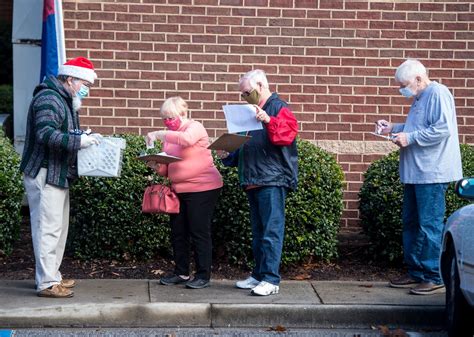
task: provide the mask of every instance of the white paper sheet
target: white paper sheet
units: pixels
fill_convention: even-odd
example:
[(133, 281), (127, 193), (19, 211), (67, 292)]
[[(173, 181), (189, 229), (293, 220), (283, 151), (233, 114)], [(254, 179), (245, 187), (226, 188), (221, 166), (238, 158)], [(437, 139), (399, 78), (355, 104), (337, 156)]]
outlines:
[(262, 123), (256, 119), (256, 108), (249, 104), (242, 104), (238, 105), (224, 105), (223, 108), (226, 120), (228, 132), (233, 133), (243, 132), (263, 129)]
[(375, 132), (370, 132), (371, 134), (385, 139), (390, 140), (394, 139), (395, 137), (391, 135), (385, 135), (379, 134)]

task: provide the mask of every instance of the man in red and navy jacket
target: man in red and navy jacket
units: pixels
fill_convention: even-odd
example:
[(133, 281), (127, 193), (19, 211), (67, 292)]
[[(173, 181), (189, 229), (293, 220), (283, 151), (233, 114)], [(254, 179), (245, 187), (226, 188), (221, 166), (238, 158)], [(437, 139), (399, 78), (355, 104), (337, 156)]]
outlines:
[(285, 221), (285, 201), (288, 190), (296, 190), (298, 173), (296, 138), (298, 130), (297, 121), (287, 103), (280, 99), (278, 95), (270, 91), (265, 73), (259, 69), (248, 72), (240, 79), (239, 86), (242, 98), (255, 106), (257, 119), (263, 123), (263, 129), (249, 132), (251, 139), (238, 150), (223, 159), (223, 163), (228, 166), (238, 166), (240, 184), (246, 192), (249, 200), (252, 231), (252, 246), (255, 262), (255, 266), (250, 277), (236, 283), (237, 288), (252, 289), (251, 294), (265, 296), (278, 293), (280, 280), (279, 269), (283, 244)]

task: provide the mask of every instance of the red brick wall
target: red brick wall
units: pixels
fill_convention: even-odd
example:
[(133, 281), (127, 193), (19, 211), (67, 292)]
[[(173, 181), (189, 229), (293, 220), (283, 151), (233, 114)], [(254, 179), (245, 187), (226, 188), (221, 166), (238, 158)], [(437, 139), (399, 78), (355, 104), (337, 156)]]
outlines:
[(13, 0), (0, 0), (0, 21), (11, 23), (12, 22), (13, 10)]
[(357, 196), (363, 173), (371, 161), (381, 156), (387, 144), (370, 135), (375, 119), (384, 118), (396, 122), (403, 121), (410, 102), (400, 96), (393, 80), (394, 69), (407, 57), (418, 58), (428, 67), (430, 78), (447, 85), (455, 94), (461, 142), (474, 143), (474, 115), (471, 107), (474, 102), (474, 2), (379, 2), (323, 0), (204, 0), (80, 1), (64, 0), (65, 33), (68, 59), (79, 55), (92, 58), (100, 78), (82, 115), (82, 123), (104, 134), (129, 132), (142, 134), (162, 126), (157, 115), (163, 99), (178, 94), (187, 100), (191, 109), (191, 117), (203, 122), (212, 137), (223, 133), (225, 126), (221, 109), (222, 104), (239, 102), (238, 81), (241, 74), (253, 68), (262, 68), (267, 72), (272, 89), (288, 100), (299, 121), (300, 135), (334, 152), (346, 175), (345, 209), (342, 224), (343, 230), (356, 230), (358, 225)]

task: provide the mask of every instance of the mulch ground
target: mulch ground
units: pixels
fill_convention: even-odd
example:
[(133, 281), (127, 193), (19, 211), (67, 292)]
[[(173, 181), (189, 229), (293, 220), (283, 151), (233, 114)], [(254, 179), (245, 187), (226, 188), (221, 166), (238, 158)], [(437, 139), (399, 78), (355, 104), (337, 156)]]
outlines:
[[(283, 267), (281, 271), (282, 278), (286, 280), (330, 280), (353, 281), (384, 281), (401, 275), (405, 271), (400, 267), (388, 267), (384, 264), (373, 262), (367, 257), (367, 244), (361, 236), (356, 234), (345, 234), (340, 237), (339, 252), (339, 258), (329, 263), (324, 263), (312, 261), (299, 266)], [(148, 261), (120, 261), (99, 259), (83, 261), (65, 255), (60, 269), (65, 278), (90, 279), (159, 279), (161, 275), (173, 269), (173, 265), (169, 256), (165, 257), (158, 256)], [(0, 256), (0, 279), (17, 280), (34, 279), (34, 259), (29, 224), (26, 222), (22, 224), (20, 238), (16, 243), (12, 254), (8, 257)], [(238, 279), (247, 277), (250, 271), (239, 267), (231, 266), (222, 262), (214, 261), (212, 277), (216, 279)]]

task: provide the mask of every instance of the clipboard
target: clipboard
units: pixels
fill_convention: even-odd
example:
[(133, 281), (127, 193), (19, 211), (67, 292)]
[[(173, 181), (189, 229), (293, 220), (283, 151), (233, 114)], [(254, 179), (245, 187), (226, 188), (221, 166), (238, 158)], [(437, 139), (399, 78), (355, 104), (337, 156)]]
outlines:
[(219, 137), (211, 144), (208, 147), (208, 149), (213, 150), (223, 150), (228, 152), (232, 152), (238, 149), (242, 145), (248, 141), (252, 136), (228, 133), (224, 133)]
[(162, 164), (167, 164), (175, 162), (180, 161), (183, 159), (181, 158), (169, 155), (164, 152), (159, 152), (161, 153), (155, 154), (145, 155), (137, 157), (136, 158), (136, 159), (141, 160), (145, 162), (154, 162), (152, 161)]

